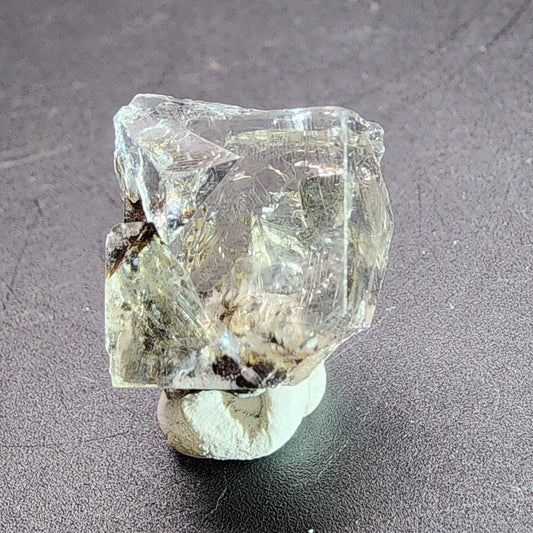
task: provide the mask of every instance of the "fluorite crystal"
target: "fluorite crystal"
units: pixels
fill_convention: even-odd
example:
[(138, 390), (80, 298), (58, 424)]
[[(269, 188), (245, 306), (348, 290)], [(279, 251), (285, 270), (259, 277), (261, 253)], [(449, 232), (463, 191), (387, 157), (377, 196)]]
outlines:
[(106, 345), (110, 356), (112, 381), (117, 386), (157, 386), (176, 389), (252, 389), (299, 383), (342, 342), (370, 325), (386, 264), (392, 229), (392, 218), (387, 191), (380, 172), (380, 161), (383, 153), (382, 128), (359, 117), (356, 113), (336, 106), (266, 111), (152, 95), (138, 95), (115, 116), (116, 143), (115, 166), (125, 207), (125, 222), (114, 227), (108, 236), (106, 250)]

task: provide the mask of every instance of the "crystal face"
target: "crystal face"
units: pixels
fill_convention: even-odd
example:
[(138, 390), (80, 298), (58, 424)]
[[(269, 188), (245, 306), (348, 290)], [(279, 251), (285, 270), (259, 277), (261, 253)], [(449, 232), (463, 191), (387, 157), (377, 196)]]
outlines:
[(181, 389), (240, 389), (269, 387), (284, 383), (298, 383), (350, 336), (370, 326), (386, 264), (393, 223), (387, 191), (381, 175), (380, 161), (383, 154), (382, 127), (359, 117), (356, 113), (336, 106), (266, 111), (152, 95), (138, 95), (115, 115), (116, 144), (115, 167), (125, 205), (125, 222), (112, 228), (106, 243), (106, 345), (110, 356), (112, 381), (117, 386), (157, 386)]

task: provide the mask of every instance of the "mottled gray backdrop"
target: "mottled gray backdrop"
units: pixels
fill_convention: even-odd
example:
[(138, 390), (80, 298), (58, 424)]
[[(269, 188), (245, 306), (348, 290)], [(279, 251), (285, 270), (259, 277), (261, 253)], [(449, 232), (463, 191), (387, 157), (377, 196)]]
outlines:
[[(173, 532), (199, 533), (228, 532), (533, 531), (533, 437), (532, 270), (532, 2), (523, 0), (379, 1), (96, 1), (0, 1), (0, 531)], [(198, 461), (180, 456), (167, 448), (155, 421), (156, 391), (111, 389), (103, 335), (103, 244), (107, 230), (122, 217), (112, 163), (113, 138), (112, 115), (136, 93), (148, 91), (262, 108), (334, 104), (346, 106), (383, 125), (386, 133), (385, 173), (397, 222), (389, 266), (373, 329), (346, 344), (329, 363), (329, 387), (323, 403), (282, 450), (268, 458), (247, 463)]]

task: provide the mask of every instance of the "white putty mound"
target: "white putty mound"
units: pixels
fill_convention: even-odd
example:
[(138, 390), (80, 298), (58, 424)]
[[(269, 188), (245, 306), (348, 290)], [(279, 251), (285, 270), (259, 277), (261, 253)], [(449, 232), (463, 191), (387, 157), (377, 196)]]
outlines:
[(307, 379), (295, 386), (283, 386), (273, 389), (268, 389), (258, 395), (237, 396), (231, 393), (222, 391), (202, 391), (189, 393), (185, 392), (175, 394), (169, 399), (163, 390), (158, 405), (157, 415), (160, 427), (169, 445), (184, 454), (195, 457), (221, 459), (253, 459), (269, 455), (285, 444), (296, 431), (304, 416), (310, 414), (319, 404), (324, 394), (326, 386), (326, 372), (323, 364), (320, 364)]

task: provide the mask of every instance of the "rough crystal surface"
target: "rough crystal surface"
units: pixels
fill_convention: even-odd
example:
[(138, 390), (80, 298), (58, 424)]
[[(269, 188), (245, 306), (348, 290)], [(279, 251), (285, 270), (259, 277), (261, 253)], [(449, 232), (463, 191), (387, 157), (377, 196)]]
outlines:
[(151, 95), (139, 95), (115, 116), (116, 141), (115, 166), (125, 204), (143, 207), (145, 222), (138, 215), (112, 229), (106, 244), (106, 339), (115, 386), (156, 386), (185, 389), (246, 389), (300, 382), (343, 341), (370, 325), (386, 264), (393, 221), (387, 193), (379, 168), (383, 150), (381, 126), (365, 121), (354, 112), (339, 107), (325, 107), (264, 111)]

